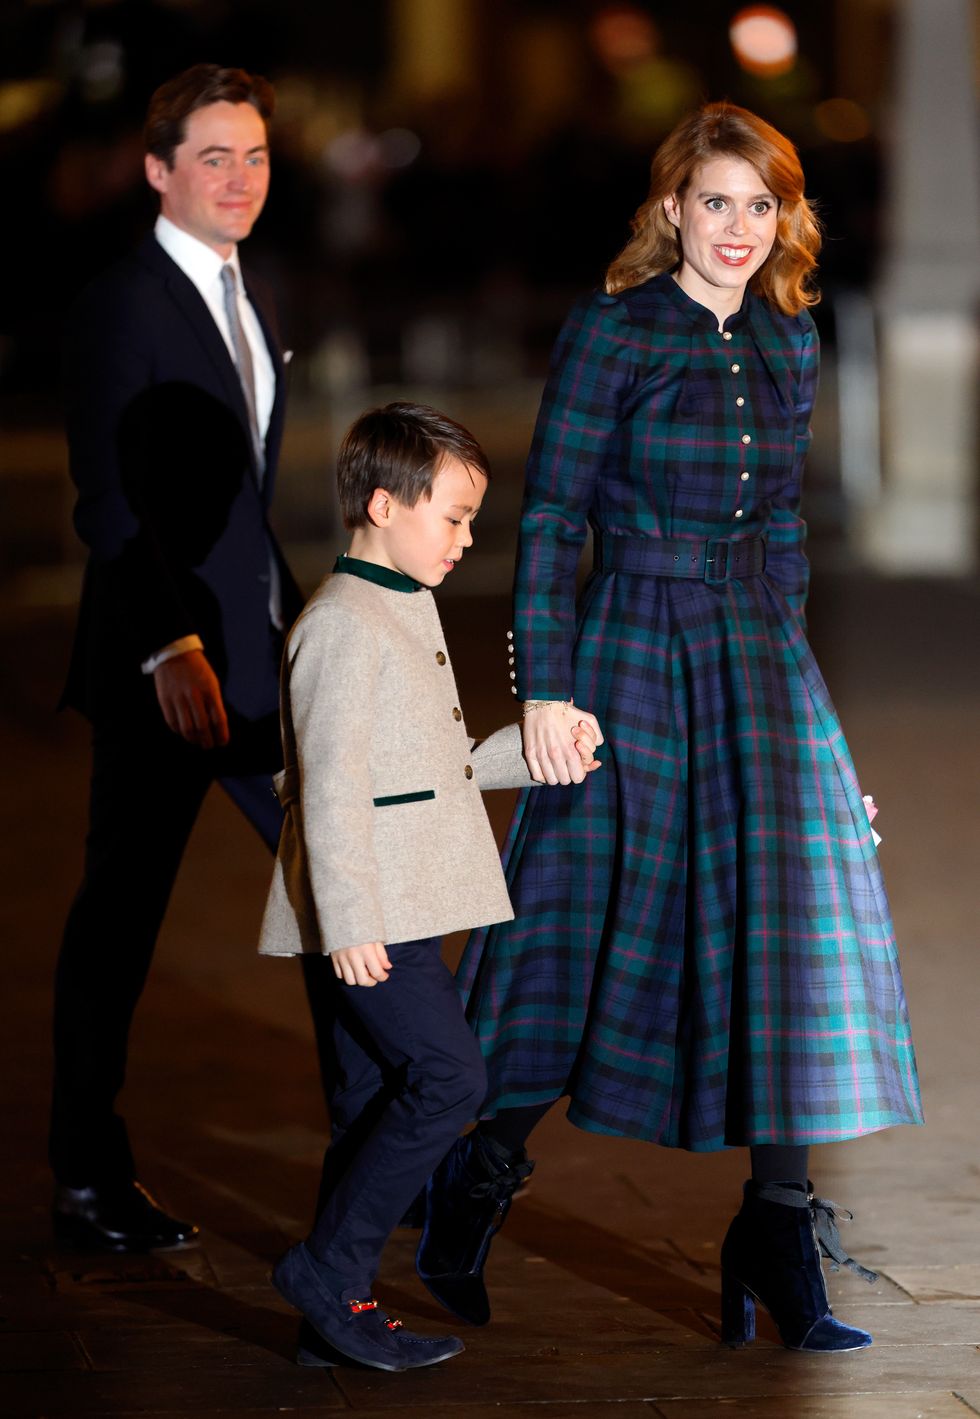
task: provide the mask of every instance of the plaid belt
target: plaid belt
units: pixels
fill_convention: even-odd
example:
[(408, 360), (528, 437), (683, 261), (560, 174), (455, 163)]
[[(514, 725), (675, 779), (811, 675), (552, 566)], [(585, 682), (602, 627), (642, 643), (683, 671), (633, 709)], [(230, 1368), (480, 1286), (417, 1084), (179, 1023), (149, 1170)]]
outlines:
[(766, 543), (764, 538), (690, 540), (686, 539), (665, 539), (649, 536), (632, 536), (595, 533), (593, 570), (600, 575), (615, 572), (646, 576), (664, 576), (703, 580), (710, 584), (721, 584), (731, 579), (759, 575), (764, 571), (766, 562)]

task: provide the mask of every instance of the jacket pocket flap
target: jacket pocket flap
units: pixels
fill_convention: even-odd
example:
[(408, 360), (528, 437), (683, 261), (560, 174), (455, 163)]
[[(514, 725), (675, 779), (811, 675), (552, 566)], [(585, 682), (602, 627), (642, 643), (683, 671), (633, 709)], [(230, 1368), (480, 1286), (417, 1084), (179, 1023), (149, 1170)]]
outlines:
[(400, 794), (377, 797), (373, 799), (374, 806), (389, 806), (435, 799), (435, 791), (431, 789)]

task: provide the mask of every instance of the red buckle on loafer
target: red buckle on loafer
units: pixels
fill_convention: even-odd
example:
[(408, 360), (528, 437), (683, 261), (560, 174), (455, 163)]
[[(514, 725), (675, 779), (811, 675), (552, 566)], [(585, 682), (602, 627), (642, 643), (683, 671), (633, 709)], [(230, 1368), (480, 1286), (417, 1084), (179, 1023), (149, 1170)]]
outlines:
[(351, 1311), (355, 1314), (371, 1310), (376, 1309), (378, 1304), (376, 1300), (373, 1299), (365, 1301), (360, 1301), (352, 1300), (348, 1302)]
[(384, 1323), (389, 1330), (395, 1330), (403, 1326), (402, 1320), (387, 1318)]

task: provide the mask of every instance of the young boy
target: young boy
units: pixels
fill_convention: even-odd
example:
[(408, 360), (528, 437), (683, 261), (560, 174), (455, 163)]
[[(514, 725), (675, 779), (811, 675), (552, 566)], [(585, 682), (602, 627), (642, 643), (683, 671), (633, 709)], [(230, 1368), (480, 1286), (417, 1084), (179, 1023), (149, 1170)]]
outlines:
[[(273, 1283), (308, 1322), (301, 1330), (301, 1363), (330, 1363), (332, 1352), (380, 1369), (399, 1370), (437, 1363), (464, 1349), (458, 1338), (416, 1336), (382, 1314), (370, 1294), (385, 1242), (463, 1126), (476, 1116), (486, 1089), (485, 1068), (439, 946), (443, 933), (506, 920), (513, 915), (480, 789), (530, 784), (518, 725), (511, 725), (474, 748), (466, 733), (439, 617), (430, 591), (451, 572), (468, 546), (489, 476), (485, 455), (465, 429), (431, 408), (403, 403), (368, 412), (348, 432), (338, 458), (339, 499), (352, 542), (289, 633), (284, 662), (281, 707), (285, 768), (276, 785), (286, 814), (259, 946), (265, 955), (329, 952), (337, 981), (332, 1020), (336, 1077), (317, 1221), (308, 1239), (290, 1249), (273, 1268)], [(585, 773), (595, 767), (596, 722), (584, 714), (573, 730)]]

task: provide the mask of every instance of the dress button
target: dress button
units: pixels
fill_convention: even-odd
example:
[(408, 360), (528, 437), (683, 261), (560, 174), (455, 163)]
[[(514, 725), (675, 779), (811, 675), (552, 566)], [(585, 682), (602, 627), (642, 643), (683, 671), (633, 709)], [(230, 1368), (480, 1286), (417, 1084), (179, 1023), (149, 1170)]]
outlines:
[(750, 477), (749, 471), (742, 471), (740, 475), (741, 481), (748, 481)]
[(722, 332), (722, 338), (727, 341), (729, 341), (733, 338), (731, 332)]
[(740, 396), (736, 398), (736, 406), (740, 407), (744, 406), (745, 402), (744, 397)]
[(455, 721), (459, 722), (462, 718), (461, 712), (458, 707), (454, 707), (452, 711), (452, 716)]
[(467, 780), (471, 780), (473, 777), (473, 769), (471, 765), (467, 764), (464, 769), (464, 774)]
[(514, 634), (512, 630), (509, 630), (506, 634), (508, 641), (512, 641), (514, 637)]
[(741, 442), (746, 445), (750, 444), (752, 440), (750, 434), (745, 434), (741, 436)]
[(435, 657), (436, 661), (440, 666), (445, 665), (446, 661), (446, 655), (441, 651), (437, 651)]
[(511, 687), (511, 691), (512, 695), (517, 695), (517, 692), (516, 685), (512, 685)]
[(743, 509), (737, 509), (734, 514), (734, 518), (738, 519), (742, 518), (743, 514)]
[(511, 670), (509, 673), (509, 678), (512, 680), (516, 680), (516, 671)]
[(741, 366), (737, 363), (733, 363), (731, 366), (731, 372), (735, 374), (739, 373)]

